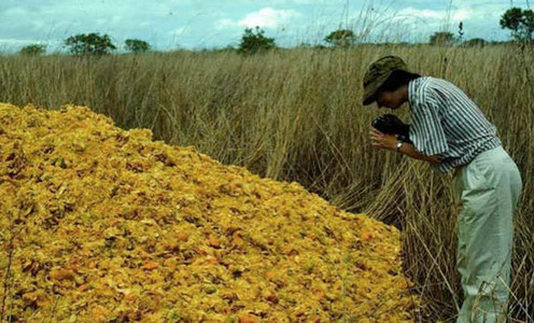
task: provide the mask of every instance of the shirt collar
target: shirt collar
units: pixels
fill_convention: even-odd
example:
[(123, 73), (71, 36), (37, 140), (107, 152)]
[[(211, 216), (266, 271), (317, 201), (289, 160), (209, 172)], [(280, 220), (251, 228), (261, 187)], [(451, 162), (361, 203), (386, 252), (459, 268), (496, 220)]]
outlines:
[(419, 100), (416, 94), (417, 90), (420, 86), (422, 82), (423, 77), (419, 77), (419, 78), (414, 79), (409, 82), (408, 91), (408, 95), (409, 103), (410, 105), (414, 105), (419, 103)]

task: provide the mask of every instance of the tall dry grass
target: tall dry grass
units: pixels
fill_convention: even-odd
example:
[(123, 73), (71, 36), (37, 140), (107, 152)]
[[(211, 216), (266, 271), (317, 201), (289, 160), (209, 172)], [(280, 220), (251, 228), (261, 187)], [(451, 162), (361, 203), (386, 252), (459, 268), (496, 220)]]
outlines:
[[(297, 49), (244, 57), (232, 52), (186, 52), (93, 58), (54, 56), (35, 58), (13, 56), (0, 58), (0, 101), (23, 105), (30, 102), (53, 109), (67, 103), (90, 106), (94, 110), (110, 116), (123, 128), (142, 127), (153, 129), (156, 139), (179, 145), (195, 145), (201, 151), (225, 163), (242, 165), (258, 174), (282, 180), (297, 181), (342, 208), (354, 212), (363, 212), (403, 229), (404, 272), (417, 283), (417, 291), (425, 301), (421, 320), (454, 319), (462, 300), (459, 276), (455, 270), (456, 216), (449, 187), (450, 177), (434, 174), (426, 163), (371, 148), (368, 134), (370, 121), (379, 114), (389, 112), (361, 106), (361, 77), (367, 65), (385, 54), (401, 55), (412, 69), (422, 74), (446, 78), (464, 89), (478, 104), (498, 129), (505, 148), (519, 165), (524, 183), (524, 190), (517, 216), (509, 317), (519, 321), (532, 320), (534, 311), (534, 257), (533, 240), (534, 218), (534, 59), (531, 50), (512, 47), (454, 48), (419, 46), (363, 46), (344, 50)], [(407, 106), (397, 113), (409, 122), (409, 112)]]

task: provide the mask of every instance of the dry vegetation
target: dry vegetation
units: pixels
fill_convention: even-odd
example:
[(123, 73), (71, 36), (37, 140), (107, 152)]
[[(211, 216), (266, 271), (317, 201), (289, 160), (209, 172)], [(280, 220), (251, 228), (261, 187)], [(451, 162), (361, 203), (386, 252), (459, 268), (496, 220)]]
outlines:
[[(383, 111), (361, 107), (361, 76), (369, 63), (386, 54), (401, 55), (414, 70), (422, 74), (443, 77), (457, 84), (478, 103), (489, 119), (497, 125), (503, 143), (520, 168), (524, 184), (524, 192), (516, 219), (515, 249), (511, 292), (510, 317), (523, 321), (531, 320), (534, 312), (534, 252), (533, 248), (534, 210), (534, 65), (532, 50), (501, 46), (480, 48), (443, 48), (423, 47), (361, 47), (337, 51), (305, 49), (276, 52), (244, 58), (232, 52), (214, 53), (198, 53), (184, 52), (135, 56), (110, 56), (99, 59), (56, 56), (38, 58), (0, 57), (0, 101), (23, 105), (30, 102), (53, 109), (67, 103), (86, 105), (111, 117), (123, 128), (150, 128), (157, 139), (178, 145), (194, 145), (202, 152), (226, 164), (241, 165), (262, 176), (298, 182), (347, 211), (366, 213), (402, 229), (405, 274), (415, 282), (424, 302), (423, 310), (428, 319), (453, 319), (461, 302), (461, 290), (455, 266), (456, 232), (448, 177), (437, 177), (424, 163), (371, 148), (368, 136), (370, 119)], [(402, 119), (409, 120), (407, 108), (400, 112)]]

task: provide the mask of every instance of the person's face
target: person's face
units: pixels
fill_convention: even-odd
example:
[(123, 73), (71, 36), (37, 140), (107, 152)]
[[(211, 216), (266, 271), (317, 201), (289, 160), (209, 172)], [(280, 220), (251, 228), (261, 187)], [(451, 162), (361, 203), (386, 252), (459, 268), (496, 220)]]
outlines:
[(397, 109), (403, 105), (404, 101), (404, 97), (402, 92), (401, 89), (399, 89), (395, 91), (379, 91), (377, 95), (377, 102), (378, 108), (384, 107), (392, 109)]

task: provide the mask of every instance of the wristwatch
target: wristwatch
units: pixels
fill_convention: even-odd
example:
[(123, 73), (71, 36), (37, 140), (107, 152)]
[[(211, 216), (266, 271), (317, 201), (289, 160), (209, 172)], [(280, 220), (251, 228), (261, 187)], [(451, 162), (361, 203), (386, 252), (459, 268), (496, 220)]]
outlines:
[(402, 147), (403, 143), (403, 141), (399, 140), (397, 140), (396, 149), (397, 152), (400, 152), (400, 148)]

